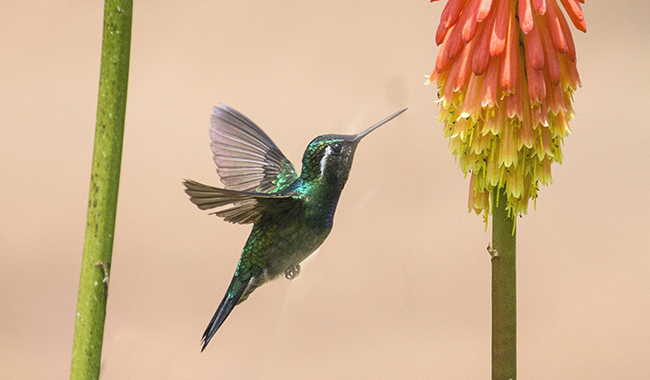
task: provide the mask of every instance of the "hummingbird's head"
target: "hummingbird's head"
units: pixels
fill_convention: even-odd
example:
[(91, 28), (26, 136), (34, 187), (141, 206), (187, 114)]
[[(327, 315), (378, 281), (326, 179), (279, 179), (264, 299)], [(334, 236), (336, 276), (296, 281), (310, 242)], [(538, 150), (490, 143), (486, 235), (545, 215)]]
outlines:
[(301, 176), (306, 180), (322, 180), (334, 185), (338, 185), (342, 188), (348, 178), (358, 141), (353, 140), (354, 136), (329, 134), (316, 137), (311, 141), (304, 153), (302, 163), (302, 172)]
[(395, 113), (369, 128), (355, 135), (341, 135), (331, 134), (319, 136), (312, 140), (305, 151), (303, 156), (301, 177), (305, 180), (323, 180), (330, 184), (342, 189), (348, 178), (356, 149), (361, 139), (377, 128), (391, 120), (406, 110), (405, 109)]

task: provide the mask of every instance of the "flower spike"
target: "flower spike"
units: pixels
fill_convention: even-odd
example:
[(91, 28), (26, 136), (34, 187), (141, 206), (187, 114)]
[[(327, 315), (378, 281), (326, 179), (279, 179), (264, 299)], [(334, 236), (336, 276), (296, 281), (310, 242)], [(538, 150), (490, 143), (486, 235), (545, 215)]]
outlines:
[(433, 71), (426, 84), (434, 82), (439, 87), (440, 121), (444, 123), (444, 133), (450, 140), (450, 152), (456, 156), (462, 171), (470, 176), (469, 209), (485, 215), (491, 213), (491, 193), (496, 188), (505, 188), (507, 195), (507, 207), (511, 216), (526, 213), (530, 199), (536, 199), (539, 186), (552, 183), (551, 166), (553, 162), (562, 162), (563, 157), (561, 149), (564, 138), (570, 134), (569, 123), (573, 116), (572, 95), (580, 84), (576, 63), (576, 52), (570, 28), (559, 4), (563, 7), (574, 26), (581, 31), (587, 31), (584, 16), (578, 0), (449, 0), (444, 8), (436, 35), (436, 42), (440, 48)]

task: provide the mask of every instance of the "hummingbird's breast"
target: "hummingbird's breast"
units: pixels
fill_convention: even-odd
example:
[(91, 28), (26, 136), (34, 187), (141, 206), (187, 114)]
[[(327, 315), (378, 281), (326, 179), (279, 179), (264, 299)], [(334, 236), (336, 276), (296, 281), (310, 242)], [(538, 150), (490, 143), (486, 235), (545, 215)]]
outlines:
[(332, 229), (334, 214), (337, 206), (340, 193), (334, 194), (316, 191), (307, 193), (301, 197), (302, 205), (301, 210), (294, 210), (279, 220), (265, 220), (254, 226), (254, 229), (259, 228), (265, 230), (269, 240), (274, 243), (268, 245), (266, 255), (266, 275), (271, 278), (284, 273), (286, 269), (299, 264), (312, 254), (325, 240)]
[(288, 268), (299, 264), (313, 253), (325, 240), (332, 229), (334, 215), (341, 192), (341, 187), (323, 186), (319, 183), (310, 183), (299, 179), (288, 188), (282, 191), (298, 200), (297, 206), (279, 213), (274, 213), (267, 218), (264, 218), (255, 224), (242, 253), (242, 266), (250, 268), (250, 274), (255, 277), (262, 276), (261, 281), (268, 281), (284, 273)]
[(284, 273), (286, 269), (299, 264), (312, 254), (325, 240), (331, 231), (331, 227), (315, 227), (304, 221), (300, 221), (294, 220), (287, 223), (268, 227), (264, 226), (265, 221), (254, 227), (255, 228), (266, 229), (266, 235), (274, 242), (267, 246), (266, 250), (263, 254), (266, 258), (266, 276), (270, 279)]

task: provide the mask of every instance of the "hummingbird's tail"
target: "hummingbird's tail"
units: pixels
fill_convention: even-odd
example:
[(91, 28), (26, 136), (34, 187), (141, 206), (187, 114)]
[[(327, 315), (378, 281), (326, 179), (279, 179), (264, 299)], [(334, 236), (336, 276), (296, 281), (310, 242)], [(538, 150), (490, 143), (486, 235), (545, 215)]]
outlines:
[(251, 278), (244, 281), (241, 281), (236, 275), (232, 280), (230, 285), (220, 304), (208, 325), (202, 337), (202, 353), (214, 335), (237, 304), (241, 301), (243, 301), (242, 296), (247, 288)]

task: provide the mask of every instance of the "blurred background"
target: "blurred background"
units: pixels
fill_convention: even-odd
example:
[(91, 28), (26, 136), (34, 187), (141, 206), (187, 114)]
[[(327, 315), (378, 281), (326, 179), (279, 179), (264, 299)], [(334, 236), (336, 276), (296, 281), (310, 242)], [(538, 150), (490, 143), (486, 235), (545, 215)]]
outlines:
[[(103, 355), (102, 379), (377, 379), (487, 379), (490, 374), (490, 262), (486, 247), (491, 240), (481, 217), (467, 212), (468, 181), (458, 169), (437, 121), (436, 87), (423, 85), (435, 61), (434, 35), (444, 3), (381, 1), (310, 2), (136, 1), (121, 181)], [(645, 113), (650, 101), (648, 2), (641, 1), (585, 3), (588, 34), (573, 30), (583, 88), (576, 91), (573, 135), (565, 140), (565, 163), (553, 167), (554, 185), (542, 188), (535, 209), (518, 221), (518, 364), (521, 379), (650, 379), (650, 254), (649, 214), (650, 210), (650, 131)], [(85, 222), (97, 96), (104, 2), (35, 0), (0, 4), (0, 323), (0, 379), (68, 378)], [(227, 287), (250, 227), (229, 224), (194, 207), (183, 192), (183, 178), (219, 185), (209, 146), (210, 108), (220, 102), (231, 105), (258, 123), (297, 166), (310, 139), (323, 133), (356, 133), (404, 106), (410, 110), (363, 141), (338, 208), (334, 230), (318, 252), (307, 261), (296, 281), (280, 279), (257, 290), (246, 302), (237, 307), (204, 352), (200, 354), (200, 338)]]

